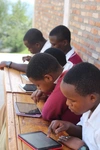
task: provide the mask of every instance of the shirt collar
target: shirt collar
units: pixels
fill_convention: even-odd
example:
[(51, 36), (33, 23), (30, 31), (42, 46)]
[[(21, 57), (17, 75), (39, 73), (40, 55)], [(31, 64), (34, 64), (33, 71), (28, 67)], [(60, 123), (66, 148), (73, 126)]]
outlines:
[[(97, 106), (96, 109), (93, 111), (93, 113), (91, 114), (91, 111), (90, 110), (88, 112), (86, 112), (87, 113), (87, 120), (88, 120), (88, 122), (91, 124), (91, 126), (93, 126), (93, 127), (97, 127), (97, 123), (99, 125), (100, 122), (100, 118), (98, 117), (99, 116), (99, 112), (100, 112), (100, 104)], [(95, 118), (97, 118), (95, 122)], [(90, 116), (90, 114), (92, 115)], [(85, 114), (85, 113), (84, 113)], [(89, 116), (90, 116), (90, 117)], [(89, 118), (88, 118), (89, 117)]]
[(59, 81), (60, 75), (54, 82), (54, 84), (57, 84), (58, 79)]
[(74, 47), (72, 47), (72, 48), (66, 55), (66, 60), (68, 61), (70, 57), (71, 57), (74, 52)]
[(42, 53), (47, 49), (51, 47), (51, 44), (49, 40), (47, 41), (46, 42), (42, 48), (40, 52), (41, 53)]
[(62, 72), (54, 82), (54, 84), (58, 84), (57, 83), (63, 72), (62, 70)]

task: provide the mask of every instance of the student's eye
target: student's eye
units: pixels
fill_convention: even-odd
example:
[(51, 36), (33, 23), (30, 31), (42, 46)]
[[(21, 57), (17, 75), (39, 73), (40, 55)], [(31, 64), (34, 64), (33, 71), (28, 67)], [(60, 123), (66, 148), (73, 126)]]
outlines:
[(77, 102), (73, 100), (72, 103), (73, 103)]
[(70, 100), (71, 103), (75, 103), (77, 101), (73, 100)]

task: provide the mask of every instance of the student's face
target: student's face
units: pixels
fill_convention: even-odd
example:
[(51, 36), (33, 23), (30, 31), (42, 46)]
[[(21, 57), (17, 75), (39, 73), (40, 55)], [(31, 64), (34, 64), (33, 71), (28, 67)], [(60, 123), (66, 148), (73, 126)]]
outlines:
[(49, 36), (50, 44), (51, 42), (52, 47), (60, 49), (63, 51), (64, 51), (67, 43), (66, 40), (61, 40), (63, 41), (58, 40), (56, 36)]
[(32, 54), (34, 54), (40, 52), (40, 44), (39, 43), (31, 44), (27, 42), (29, 41), (24, 41), (24, 44)]
[(45, 79), (37, 80), (32, 79), (34, 78), (29, 78), (30, 81), (37, 86), (38, 89), (45, 93), (47, 93), (51, 92), (54, 88), (55, 85), (54, 84), (52, 77), (50, 77), (50, 78), (46, 76), (46, 77), (43, 78)]
[(93, 108), (94, 105), (93, 100), (91, 95), (83, 96), (79, 95), (75, 90), (75, 86), (71, 85), (72, 84), (67, 84), (62, 81), (60, 86), (61, 88), (61, 90), (64, 95), (67, 99), (66, 103), (71, 111), (74, 112), (74, 113), (79, 115), (82, 114), (87, 111)]

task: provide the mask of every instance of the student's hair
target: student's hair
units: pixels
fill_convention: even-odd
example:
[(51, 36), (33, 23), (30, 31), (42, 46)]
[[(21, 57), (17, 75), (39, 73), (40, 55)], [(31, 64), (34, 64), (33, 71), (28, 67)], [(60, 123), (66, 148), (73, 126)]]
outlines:
[(40, 80), (43, 79), (46, 74), (52, 73), (55, 72), (53, 73), (57, 72), (58, 68), (59, 70), (60, 65), (55, 57), (51, 56), (50, 54), (44, 53), (37, 53), (39, 54), (35, 54), (31, 59), (28, 65), (26, 73), (29, 79), (30, 77), (36, 80)]
[(64, 25), (60, 25), (56, 27), (50, 31), (49, 36), (57, 36), (57, 38), (59, 41), (63, 40), (67, 40), (70, 44), (71, 38), (71, 33), (69, 29), (65, 26)]
[(68, 71), (63, 80), (65, 83), (70, 84), (75, 86), (75, 88), (76, 92), (83, 96), (85, 96), (89, 94), (96, 93), (100, 94), (100, 70), (98, 68), (91, 64), (87, 62), (83, 62), (81, 63), (80, 63), (75, 66)]
[(66, 57), (64, 53), (64, 52), (59, 49), (55, 48), (49, 48), (43, 53), (47, 53), (50, 54), (55, 57), (61, 66), (64, 66), (66, 63)]
[(32, 28), (28, 30), (24, 36), (23, 41), (27, 41), (31, 44), (36, 44), (34, 43), (40, 42), (45, 40), (41, 31), (35, 28)]

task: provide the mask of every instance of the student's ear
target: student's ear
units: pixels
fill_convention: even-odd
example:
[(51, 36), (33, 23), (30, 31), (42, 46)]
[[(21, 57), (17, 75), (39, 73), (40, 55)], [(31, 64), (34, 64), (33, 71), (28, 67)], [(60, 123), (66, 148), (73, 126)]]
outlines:
[(91, 94), (90, 97), (92, 103), (95, 103), (97, 99), (97, 95), (95, 94)]
[(53, 79), (51, 75), (47, 74), (44, 76), (44, 80), (47, 82), (53, 82)]
[(68, 45), (68, 41), (66, 40), (64, 40), (63, 43), (65, 46)]
[(40, 43), (36, 43), (36, 47), (40, 48), (38, 47), (40, 47)]

